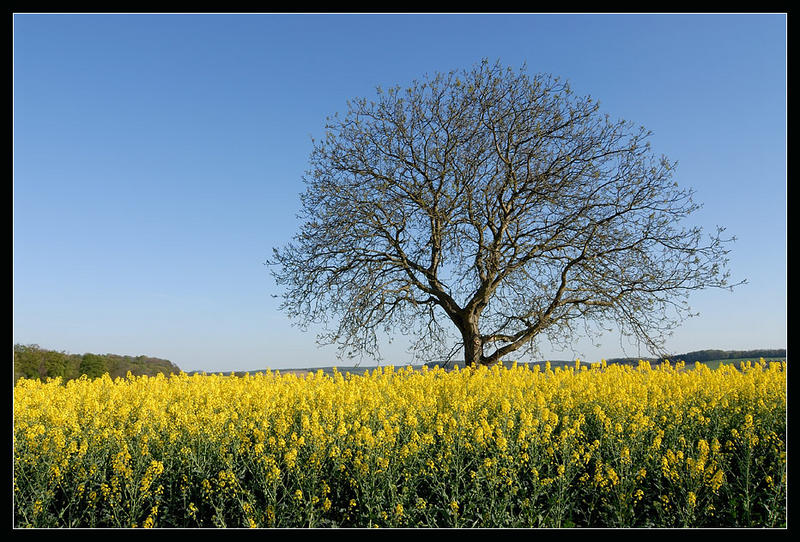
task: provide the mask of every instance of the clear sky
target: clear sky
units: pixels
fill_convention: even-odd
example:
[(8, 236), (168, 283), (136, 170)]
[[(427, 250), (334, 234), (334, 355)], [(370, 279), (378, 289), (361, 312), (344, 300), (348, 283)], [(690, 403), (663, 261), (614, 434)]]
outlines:
[[(688, 301), (701, 316), (688, 320), (666, 343), (674, 353), (706, 349), (786, 348), (786, 148), (786, 14), (596, 14), (152, 14), (15, 14), (13, 21), (14, 176), (13, 181), (13, 341), (73, 353), (110, 353), (167, 358), (186, 371), (254, 370), (351, 364), (335, 359), (335, 347), (317, 348), (314, 333), (300, 331), (278, 310), (277, 289), (264, 263), (274, 247), (287, 243), (295, 231), (312, 136), (321, 137), (325, 116), (346, 111), (346, 99), (374, 95), (376, 86), (405, 85), (427, 73), (472, 67), (483, 58), (566, 78), (577, 93), (598, 98), (603, 112), (641, 124), (653, 132), (653, 151), (678, 161), (676, 181), (696, 190), (696, 200), (704, 204), (694, 221), (710, 232), (718, 223), (738, 238), (729, 257), (732, 279), (750, 282), (734, 291), (714, 290), (695, 293)], [(599, 349), (576, 336), (574, 351), (544, 351), (548, 358), (597, 360), (623, 355), (618, 336), (608, 335)], [(386, 363), (401, 365), (413, 360), (400, 344), (384, 351)]]

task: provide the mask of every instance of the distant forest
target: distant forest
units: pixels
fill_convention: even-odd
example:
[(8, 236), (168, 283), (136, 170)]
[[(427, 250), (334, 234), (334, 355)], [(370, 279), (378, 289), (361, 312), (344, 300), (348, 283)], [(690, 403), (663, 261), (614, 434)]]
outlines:
[[(746, 350), (739, 351), (735, 350), (731, 351), (710, 349), (690, 352), (683, 354), (678, 354), (664, 358), (671, 362), (684, 361), (687, 363), (734, 359), (748, 359), (752, 361), (758, 361), (759, 358), (769, 358), (786, 357), (786, 349), (768, 349)], [(637, 363), (641, 360), (654, 361), (661, 361), (663, 358), (620, 358), (606, 359), (607, 363)]]
[[(153, 376), (159, 373), (167, 375), (181, 372), (180, 368), (168, 360), (145, 356), (125, 356), (113, 354), (100, 355), (91, 353), (75, 354), (43, 349), (36, 345), (24, 345), (16, 344), (14, 348), (14, 382), (21, 378), (46, 380), (60, 376), (65, 382), (83, 375), (92, 378), (108, 373), (112, 378), (125, 377), (128, 372), (136, 376), (144, 375)], [(786, 349), (765, 349), (741, 351), (731, 351), (708, 349), (667, 357), (672, 362), (683, 361), (687, 363), (734, 359), (749, 359), (756, 362), (759, 358), (775, 358), (786, 357)], [(656, 358), (638, 358), (618, 358), (606, 359), (607, 363), (636, 364), (641, 360), (660, 361)], [(553, 361), (554, 366), (571, 365), (574, 361)], [(368, 368), (361, 367), (357, 372), (362, 372)]]
[(93, 378), (107, 373), (113, 378), (126, 376), (128, 372), (137, 376), (144, 375), (153, 376), (159, 373), (168, 374), (181, 372), (180, 368), (168, 360), (145, 356), (125, 356), (113, 354), (98, 355), (93, 353), (75, 354), (43, 349), (36, 345), (25, 345), (15, 344), (14, 349), (14, 382), (21, 378), (46, 380), (60, 376), (65, 382), (83, 375)]

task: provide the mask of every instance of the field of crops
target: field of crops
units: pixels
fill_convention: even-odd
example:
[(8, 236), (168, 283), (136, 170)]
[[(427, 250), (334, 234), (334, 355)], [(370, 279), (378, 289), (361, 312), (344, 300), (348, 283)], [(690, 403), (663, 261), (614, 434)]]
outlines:
[(81, 379), (68, 382), (19, 380), (14, 389), (14, 522), (16, 527), (718, 527), (786, 526), (786, 363), (756, 363), (710, 369), (700, 365), (689, 371), (669, 364), (633, 367), (599, 364), (552, 371), (520, 367), (454, 371), (378, 369), (362, 376), (311, 374), (301, 377), (270, 372), (238, 377), (208, 375)]

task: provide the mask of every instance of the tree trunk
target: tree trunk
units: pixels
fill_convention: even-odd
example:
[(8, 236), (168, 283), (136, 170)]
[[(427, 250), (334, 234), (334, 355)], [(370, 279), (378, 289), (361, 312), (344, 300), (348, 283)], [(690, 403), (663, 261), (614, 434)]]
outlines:
[(477, 367), (485, 361), (483, 353), (483, 345), (477, 324), (469, 321), (468, 324), (462, 332), (464, 348), (465, 363), (467, 367)]

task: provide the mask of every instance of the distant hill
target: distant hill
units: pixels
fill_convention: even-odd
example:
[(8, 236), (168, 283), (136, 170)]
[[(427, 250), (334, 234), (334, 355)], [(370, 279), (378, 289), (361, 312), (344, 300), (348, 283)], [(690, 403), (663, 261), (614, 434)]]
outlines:
[(126, 356), (114, 354), (97, 355), (92, 353), (74, 354), (44, 349), (35, 344), (29, 345), (15, 344), (14, 349), (14, 383), (20, 378), (47, 380), (59, 376), (66, 381), (85, 375), (89, 377), (97, 377), (107, 373), (113, 378), (124, 377), (129, 372), (135, 376), (180, 373), (180, 368), (168, 360), (146, 356)]

